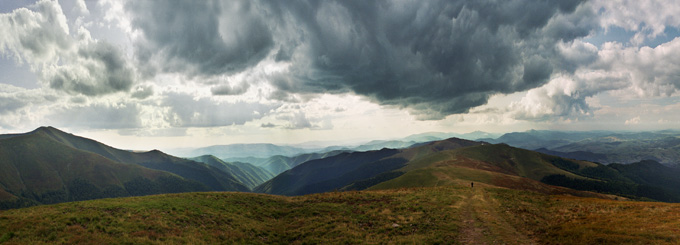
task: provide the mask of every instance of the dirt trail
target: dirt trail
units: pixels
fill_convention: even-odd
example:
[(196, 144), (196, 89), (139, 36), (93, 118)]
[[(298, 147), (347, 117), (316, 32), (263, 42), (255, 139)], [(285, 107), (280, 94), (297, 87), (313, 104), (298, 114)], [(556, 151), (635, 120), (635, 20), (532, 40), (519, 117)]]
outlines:
[(462, 218), (462, 228), (459, 234), (458, 242), (462, 244), (536, 244), (536, 242), (529, 239), (523, 234), (519, 232), (499, 215), (495, 208), (494, 200), (488, 196), (488, 194), (484, 188), (476, 186), (469, 191), (460, 205)]

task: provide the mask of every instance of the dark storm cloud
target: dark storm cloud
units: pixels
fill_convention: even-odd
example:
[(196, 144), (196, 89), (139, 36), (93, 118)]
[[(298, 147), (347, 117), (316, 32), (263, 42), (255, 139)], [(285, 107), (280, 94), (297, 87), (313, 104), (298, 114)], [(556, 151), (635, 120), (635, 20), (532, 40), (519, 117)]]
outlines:
[[(277, 90), (270, 97), (274, 99), (291, 100), (293, 94), (326, 93), (353, 93), (365, 96), (378, 103), (408, 109), (420, 119), (440, 119), (447, 115), (467, 112), (470, 108), (485, 104), (491, 95), (512, 93), (538, 87), (546, 83), (554, 73), (575, 71), (573, 66), (561, 67), (571, 61), (562, 57), (557, 45), (588, 35), (598, 24), (592, 10), (577, 0), (541, 1), (534, 0), (424, 1), (262, 1), (245, 2), (133, 1), (126, 7), (133, 14), (132, 25), (143, 33), (143, 38), (136, 43), (138, 60), (150, 64), (152, 74), (159, 66), (164, 71), (206, 76), (234, 73), (254, 66), (268, 55), (273, 61), (290, 63), (289, 70), (267, 77)], [(216, 87), (214, 94), (222, 94)]]
[(263, 128), (275, 128), (276, 126), (275, 124), (269, 123), (262, 123), (261, 126)]
[(273, 38), (268, 28), (265, 24), (256, 5), (247, 0), (239, 1), (182, 1), (150, 0), (152, 1), (130, 1), (126, 6), (126, 10), (132, 13), (132, 27), (142, 31), (144, 37), (135, 44), (137, 58), (141, 64), (146, 66), (146, 72), (152, 74), (159, 71), (168, 72), (182, 72), (189, 76), (200, 75), (212, 75), (230, 73), (241, 71), (256, 64), (266, 56), (273, 45)]
[(491, 94), (522, 91), (545, 84), (553, 73), (561, 69), (553, 65), (559, 57), (555, 45), (586, 35), (596, 23), (570, 17), (581, 1), (336, 1), (324, 1), (311, 3), (282, 4), (276, 8), (292, 13), (296, 22), (284, 22), (289, 25), (299, 25), (305, 30), (298, 38), (300, 44), (293, 51), (291, 72), (273, 82), (279, 89), (290, 92), (342, 92), (349, 91), (369, 97), (378, 103), (408, 108), (421, 119), (439, 119), (446, 115), (467, 112), (470, 108), (485, 104)]
[(208, 127), (238, 125), (242, 125), (249, 121), (261, 118), (281, 105), (271, 105), (243, 102), (239, 102), (231, 103), (214, 101), (209, 98), (194, 99), (193, 95), (178, 93), (168, 93), (160, 106), (169, 108), (169, 113), (165, 116), (165, 120), (174, 126), (189, 127)]

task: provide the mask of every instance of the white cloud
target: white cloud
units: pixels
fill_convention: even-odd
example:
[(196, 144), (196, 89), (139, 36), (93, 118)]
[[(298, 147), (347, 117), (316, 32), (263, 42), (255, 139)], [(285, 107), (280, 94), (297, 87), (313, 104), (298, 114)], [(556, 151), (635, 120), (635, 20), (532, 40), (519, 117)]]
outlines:
[(129, 90), (134, 83), (136, 78), (135, 71), (119, 48), (105, 42), (92, 39), (89, 32), (82, 26), (78, 27), (75, 33), (71, 33), (64, 14), (58, 2), (54, 1), (43, 0), (32, 6), (30, 10), (26, 8), (17, 9), (7, 14), (0, 14), (0, 30), (3, 34), (0, 38), (0, 54), (10, 54), (19, 62), (25, 62), (29, 64), (32, 71), (38, 74), (41, 80), (52, 88), (74, 94), (81, 94), (89, 96), (94, 96)]
[(631, 96), (645, 98), (676, 96), (680, 88), (680, 38), (676, 38), (671, 41), (654, 47), (627, 47), (619, 43), (605, 43), (596, 53), (591, 44), (570, 44), (561, 45), (561, 50), (569, 60), (587, 60), (587, 62), (576, 62), (580, 64), (573, 75), (563, 74), (555, 77), (547, 84), (541, 87), (529, 90), (526, 95), (521, 101), (513, 102), (509, 108), (513, 113), (513, 118), (525, 120), (550, 120), (554, 118), (578, 118), (582, 116), (591, 116), (592, 112), (585, 99), (607, 91), (619, 91), (620, 96)]
[(142, 85), (138, 86), (132, 91), (131, 96), (132, 98), (141, 99), (145, 99), (154, 94), (154, 90), (152, 85)]
[(94, 103), (82, 105), (66, 105), (56, 106), (46, 117), (43, 121), (47, 122), (51, 125), (59, 127), (75, 128), (98, 129), (120, 129), (139, 128), (143, 126), (141, 118), (142, 107), (134, 103), (117, 103), (95, 102)]
[(76, 0), (75, 3), (74, 7), (74, 11), (81, 15), (89, 15), (90, 13), (85, 2), (85, 0)]
[(627, 125), (636, 125), (640, 123), (640, 117), (638, 116), (636, 117), (635, 117), (625, 121), (624, 124)]
[(40, 126), (45, 114), (56, 104), (62, 103), (62, 99), (52, 91), (47, 91), (43, 89), (27, 89), (0, 83), (0, 128), (9, 129), (31, 130), (35, 127)]
[(614, 43), (609, 43), (605, 44), (599, 54), (600, 60), (594, 69), (598, 69), (611, 75), (611, 77), (622, 77), (628, 80), (632, 89), (640, 96), (668, 96), (672, 95), (680, 89), (680, 51), (680, 38), (676, 38), (671, 41), (660, 45), (654, 48), (646, 47), (624, 47), (620, 44)]
[(250, 86), (248, 82), (244, 82), (238, 85), (232, 86), (225, 84), (216, 86), (211, 88), (211, 91), (213, 95), (240, 95), (246, 93)]
[(180, 127), (211, 127), (235, 125), (242, 125), (250, 121), (261, 118), (280, 106), (280, 104), (266, 104), (243, 102), (241, 101), (233, 103), (216, 101), (208, 97), (201, 97), (195, 98), (192, 94), (176, 93), (165, 93), (160, 107), (169, 108), (164, 118), (171, 126)]
[(637, 32), (636, 36), (633, 38), (632, 43), (637, 45), (643, 43), (645, 39), (650, 39), (662, 34), (668, 26), (680, 27), (680, 4), (675, 0), (649, 0), (645, 1), (631, 0), (597, 0), (592, 2), (592, 6), (596, 12), (600, 12), (600, 25), (606, 29), (613, 26), (624, 28), (624, 29)]
[(512, 102), (509, 106), (510, 111), (513, 118), (524, 120), (551, 120), (555, 118), (571, 118), (585, 116), (590, 114), (590, 109), (585, 101), (585, 97), (593, 95), (583, 94), (578, 83), (568, 77), (556, 77), (547, 84), (539, 88), (529, 90), (521, 100), (516, 102)]

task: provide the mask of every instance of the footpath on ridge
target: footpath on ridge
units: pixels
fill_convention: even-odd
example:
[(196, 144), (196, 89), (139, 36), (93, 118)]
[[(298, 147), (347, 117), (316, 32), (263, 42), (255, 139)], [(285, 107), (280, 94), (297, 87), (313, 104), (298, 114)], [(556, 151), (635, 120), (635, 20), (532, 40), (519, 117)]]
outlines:
[(476, 186), (466, 193), (465, 197), (458, 205), (461, 211), (462, 222), (458, 240), (462, 244), (493, 244), (497, 243), (510, 244), (538, 244), (515, 229), (513, 225), (500, 216), (496, 209), (496, 200), (491, 199), (485, 188), (481, 186)]

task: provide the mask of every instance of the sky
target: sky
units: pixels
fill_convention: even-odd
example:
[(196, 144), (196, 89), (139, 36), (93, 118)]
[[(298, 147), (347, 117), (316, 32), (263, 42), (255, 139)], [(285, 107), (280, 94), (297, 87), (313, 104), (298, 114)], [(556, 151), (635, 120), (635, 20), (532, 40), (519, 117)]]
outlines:
[(120, 148), (144, 150), (240, 143), (292, 144), (311, 141), (327, 144), (377, 139), (393, 139), (424, 132), (465, 133), (475, 131), (498, 133), (531, 130), (647, 130), (680, 129), (680, 3), (676, 0), (639, 1), (635, 0), (553, 1), (515, 0), (462, 0), (322, 1), (228, 0), (182, 1), (152, 0), (48, 1), (14, 0), (0, 3), (0, 134), (26, 132), (41, 126), (52, 126)]

